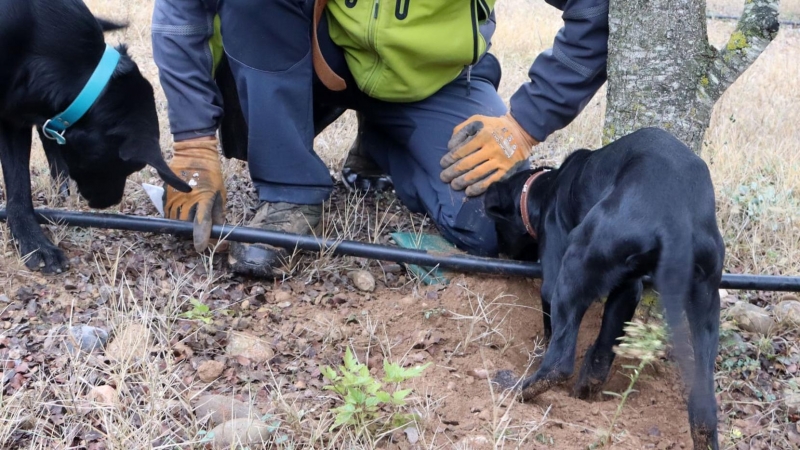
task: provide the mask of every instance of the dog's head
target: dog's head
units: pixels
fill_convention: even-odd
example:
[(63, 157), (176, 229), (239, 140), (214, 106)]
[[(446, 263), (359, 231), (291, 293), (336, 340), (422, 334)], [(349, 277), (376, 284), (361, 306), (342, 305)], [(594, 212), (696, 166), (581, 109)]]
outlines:
[[(505, 177), (494, 183), (488, 188), (485, 197), (485, 206), (487, 215), (493, 219), (498, 237), (498, 243), (500, 252), (513, 259), (529, 261), (538, 261), (538, 241), (531, 236), (527, 231), (522, 218), (520, 203), (523, 187), (528, 178), (535, 173), (546, 168), (531, 169), (526, 163), (525, 167), (518, 167), (509, 172)], [(532, 189), (528, 196), (528, 214), (531, 224), (536, 227), (539, 221), (542, 192)], [(534, 185), (539, 184), (538, 180)]]
[[(127, 53), (125, 45), (117, 48), (121, 55), (118, 65), (104, 91), (85, 115), (65, 132), (66, 144), (61, 146), (50, 140), (44, 144), (55, 147), (50, 150), (61, 152), (68, 167), (70, 177), (75, 180), (80, 193), (92, 208), (107, 208), (121, 201), (128, 176), (149, 165), (157, 170), (160, 177), (168, 184), (183, 192), (188, 192), (192, 189), (171, 171), (162, 156), (159, 141), (159, 128), (153, 86), (143, 77), (135, 63)], [(100, 26), (106, 31), (125, 27), (99, 19)]]

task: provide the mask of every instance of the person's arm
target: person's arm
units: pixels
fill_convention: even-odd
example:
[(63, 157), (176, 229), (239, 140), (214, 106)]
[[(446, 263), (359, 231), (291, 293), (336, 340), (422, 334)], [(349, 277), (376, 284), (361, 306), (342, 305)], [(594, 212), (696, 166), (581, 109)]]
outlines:
[(606, 80), (606, 66), (608, 50), (608, 0), (566, 0), (563, 10), (564, 25), (556, 36), (552, 47), (538, 55), (529, 71), (530, 81), (524, 83), (510, 99), (511, 114), (527, 133), (541, 143), (553, 132), (565, 127), (574, 120)]

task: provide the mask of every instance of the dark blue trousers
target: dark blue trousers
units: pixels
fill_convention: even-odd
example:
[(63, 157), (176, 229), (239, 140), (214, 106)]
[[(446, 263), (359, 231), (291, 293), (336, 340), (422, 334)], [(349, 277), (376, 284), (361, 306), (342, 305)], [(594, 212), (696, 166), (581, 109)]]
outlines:
[[(315, 109), (342, 107), (362, 112), (364, 117), (362, 144), (379, 165), (392, 177), (398, 198), (413, 212), (428, 213), (445, 238), (470, 254), (496, 256), (497, 239), (492, 221), (484, 214), (483, 197), (467, 198), (462, 191), (454, 191), (439, 179), (441, 160), (454, 127), (475, 114), (498, 116), (505, 114), (506, 107), (497, 93), (501, 75), (500, 65), (494, 56), (488, 53), (472, 68), (425, 100), (409, 103), (381, 102), (360, 92), (348, 70), (341, 49), (330, 40), (325, 21), (321, 24), (319, 34), (322, 52), (329, 64), (347, 83), (348, 89), (342, 92), (330, 92), (316, 79), (311, 62), (311, 0), (156, 0), (152, 28), (154, 57), (168, 102), (169, 121), (175, 140), (216, 134), (223, 112), (222, 98), (211, 74), (212, 62), (208, 41), (212, 34), (213, 16), (219, 14), (225, 52), (237, 87), (239, 100), (248, 128), (247, 160), (251, 177), (261, 200), (302, 204), (321, 203), (329, 197), (332, 185), (329, 169), (313, 150)], [(495, 29), (492, 20), (481, 29), (488, 40)]]

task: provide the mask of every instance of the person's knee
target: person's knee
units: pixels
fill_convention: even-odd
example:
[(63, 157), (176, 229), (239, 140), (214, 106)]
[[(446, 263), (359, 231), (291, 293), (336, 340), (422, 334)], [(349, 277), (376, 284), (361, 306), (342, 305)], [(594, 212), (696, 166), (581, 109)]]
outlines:
[(482, 197), (471, 198), (460, 204), (458, 209), (453, 211), (444, 210), (437, 221), (438, 228), (444, 237), (458, 248), (470, 254), (477, 256), (494, 257), (498, 255), (497, 238), (494, 223), (485, 213)]
[(270, 72), (284, 72), (289, 70), (311, 54), (311, 15), (310, 2), (298, 2), (294, 0), (277, 0), (266, 2), (262, 0), (229, 0), (221, 3), (220, 11), (222, 40), (227, 54), (233, 59), (240, 63), (258, 70)]

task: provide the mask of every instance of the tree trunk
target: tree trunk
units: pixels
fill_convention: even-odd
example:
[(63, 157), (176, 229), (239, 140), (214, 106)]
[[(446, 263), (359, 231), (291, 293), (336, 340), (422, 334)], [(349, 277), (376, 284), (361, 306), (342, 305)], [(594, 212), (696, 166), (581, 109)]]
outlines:
[(699, 154), (714, 104), (724, 92), (757, 58), (778, 33), (778, 0), (746, 0), (744, 11), (726, 46), (719, 51), (708, 43), (705, 0), (611, 0), (609, 15), (609, 44), (607, 102), (603, 139), (605, 144), (642, 127), (656, 126), (671, 132)]

